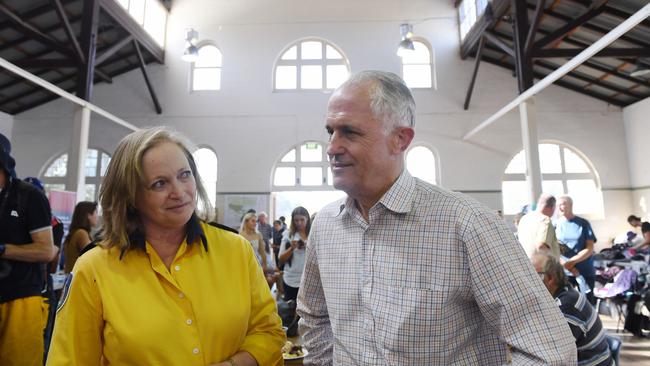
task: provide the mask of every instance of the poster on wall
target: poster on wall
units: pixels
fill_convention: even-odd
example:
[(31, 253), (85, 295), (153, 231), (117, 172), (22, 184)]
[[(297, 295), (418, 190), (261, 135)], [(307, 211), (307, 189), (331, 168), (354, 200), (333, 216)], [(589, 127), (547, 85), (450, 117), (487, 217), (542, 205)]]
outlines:
[(72, 217), (76, 203), (76, 192), (53, 190), (51, 190), (49, 194), (49, 198), (52, 214), (61, 220), (64, 226), (65, 233), (67, 234), (68, 229), (72, 219)]
[(264, 211), (268, 211), (269, 203), (269, 199), (268, 194), (225, 194), (224, 211), (224, 224), (235, 229), (239, 229), (243, 215), (250, 209), (254, 209), (258, 213)]

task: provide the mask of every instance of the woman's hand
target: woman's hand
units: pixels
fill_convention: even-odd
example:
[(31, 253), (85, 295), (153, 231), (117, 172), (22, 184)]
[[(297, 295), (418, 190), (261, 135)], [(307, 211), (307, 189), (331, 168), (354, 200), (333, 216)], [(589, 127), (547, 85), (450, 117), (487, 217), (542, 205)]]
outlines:
[(294, 240), (293, 239), (290, 243), (292, 251), (293, 250), (299, 249), (298, 248), (298, 241)]

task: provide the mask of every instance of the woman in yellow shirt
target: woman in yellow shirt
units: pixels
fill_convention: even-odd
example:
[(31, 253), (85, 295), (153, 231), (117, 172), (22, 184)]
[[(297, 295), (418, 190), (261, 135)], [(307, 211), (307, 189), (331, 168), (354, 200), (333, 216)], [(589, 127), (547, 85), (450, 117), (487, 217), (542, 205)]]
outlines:
[(216, 365), (220, 366), (283, 365), (281, 349), (285, 339), (275, 305), (259, 265), (248, 242), (239, 235), (209, 225), (199, 217), (199, 212), (213, 212), (186, 143), (175, 133), (165, 128), (153, 128), (133, 132), (120, 142), (111, 161), (100, 194), (104, 223), (103, 238), (99, 246), (80, 257), (65, 286), (65, 293), (60, 303), (54, 333), (47, 364), (52, 366), (65, 365)]
[(97, 202), (82, 201), (75, 206), (68, 234), (63, 244), (64, 250), (64, 257), (65, 261), (64, 270), (67, 273), (71, 272), (81, 252), (86, 246), (92, 242), (90, 235), (91, 229), (98, 224)]

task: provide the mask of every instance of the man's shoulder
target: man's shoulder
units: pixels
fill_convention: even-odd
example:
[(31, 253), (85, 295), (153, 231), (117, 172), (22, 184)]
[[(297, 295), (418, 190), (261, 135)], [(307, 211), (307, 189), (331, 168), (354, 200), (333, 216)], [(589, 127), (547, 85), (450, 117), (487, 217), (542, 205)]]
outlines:
[(486, 213), (491, 212), (491, 210), (473, 198), (466, 194), (459, 192), (452, 191), (442, 187), (425, 182), (421, 180), (417, 179), (416, 188), (416, 193), (414, 199), (415, 205), (421, 209), (423, 208), (428, 211), (446, 214), (469, 215)]

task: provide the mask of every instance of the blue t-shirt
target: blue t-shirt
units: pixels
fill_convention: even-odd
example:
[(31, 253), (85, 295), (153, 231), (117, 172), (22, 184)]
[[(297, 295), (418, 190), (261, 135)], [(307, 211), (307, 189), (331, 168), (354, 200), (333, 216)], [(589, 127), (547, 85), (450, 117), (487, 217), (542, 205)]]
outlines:
[[(581, 217), (575, 216), (571, 220), (565, 219), (558, 221), (556, 229), (556, 236), (558, 241), (564, 243), (570, 250), (564, 253), (563, 256), (570, 258), (574, 256), (584, 248), (587, 240), (597, 241), (589, 222)], [(594, 277), (595, 273), (592, 255), (586, 260), (575, 265), (576, 267), (581, 274), (585, 277)]]

